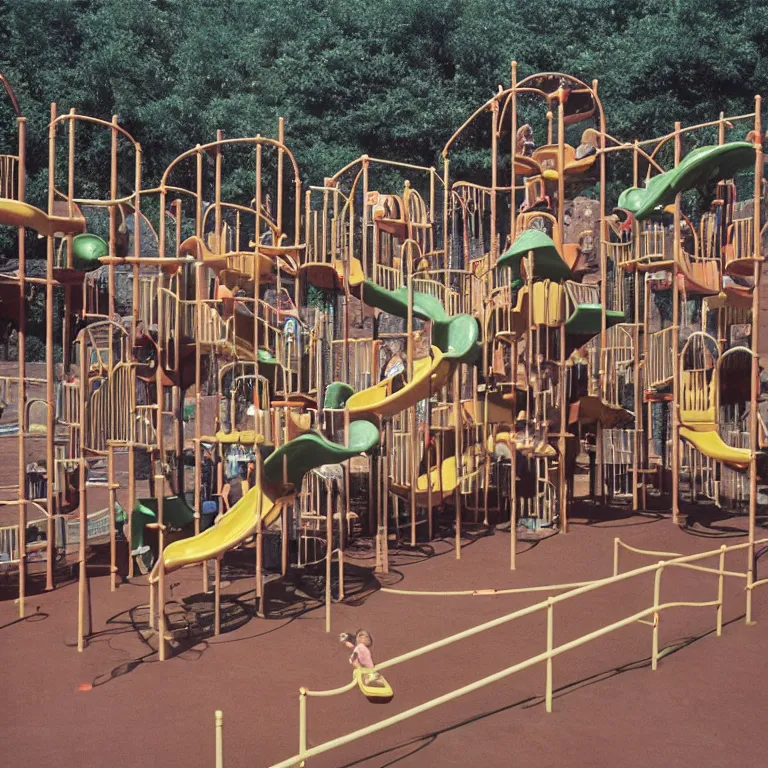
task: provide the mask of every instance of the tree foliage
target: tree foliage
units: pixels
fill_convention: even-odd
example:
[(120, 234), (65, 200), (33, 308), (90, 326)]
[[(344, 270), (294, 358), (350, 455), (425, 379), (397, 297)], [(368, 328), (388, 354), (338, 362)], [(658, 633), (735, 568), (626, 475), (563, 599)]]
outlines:
[[(751, 111), (753, 96), (768, 86), (768, 7), (743, 0), (583, 0), (577, 4), (567, 0), (401, 0), (202, 0), (6, 0), (0, 11), (0, 67), (12, 83), (29, 123), (29, 197), (44, 201), (47, 169), (47, 125), (50, 102), (109, 120), (116, 113), (122, 123), (143, 145), (146, 183), (154, 183), (167, 163), (184, 149), (213, 139), (217, 128), (229, 136), (275, 134), (278, 115), (286, 117), (288, 142), (298, 159), (304, 179), (315, 183), (361, 153), (432, 164), (454, 129), (502, 83), (509, 83), (510, 60), (518, 60), (520, 77), (539, 71), (565, 71), (589, 80), (597, 77), (611, 133), (623, 138), (654, 135), (670, 129), (676, 118), (686, 124), (715, 117), (720, 112)], [(104, 165), (97, 148), (80, 159), (79, 175), (103, 187)]]

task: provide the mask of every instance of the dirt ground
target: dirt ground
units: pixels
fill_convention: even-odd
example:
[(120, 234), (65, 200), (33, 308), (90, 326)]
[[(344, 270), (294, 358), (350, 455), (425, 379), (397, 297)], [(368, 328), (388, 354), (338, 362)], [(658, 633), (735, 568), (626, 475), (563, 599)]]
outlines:
[[(384, 593), (379, 586), (434, 590), (513, 587), (579, 581), (611, 574), (614, 536), (638, 547), (688, 553), (743, 541), (745, 520), (698, 508), (680, 529), (664, 516), (638, 516), (585, 504), (574, 515), (570, 532), (531, 544), (518, 542), (518, 569), (510, 572), (508, 532), (465, 540), (460, 561), (455, 559), (451, 540), (439, 541), (417, 553), (401, 550), (393, 553), (391, 574), (375, 578), (365, 541), (356, 547), (346, 568), (347, 601), (332, 606), (332, 632), (326, 635), (318, 584), (308, 576), (267, 585), (267, 619), (254, 616), (253, 581), (243, 555), (224, 561), (226, 629), (220, 637), (191, 635), (163, 665), (140, 632), (149, 595), (144, 577), (110, 592), (107, 577), (94, 570), (90, 580), (93, 632), (84, 654), (76, 651), (77, 588), (74, 580), (28, 599), (29, 619), (19, 622), (12, 598), (0, 602), (0, 686), (5, 694), (0, 733), (7, 752), (27, 766), (69, 764), (87, 767), (214, 765), (214, 709), (224, 710), (225, 766), (266, 766), (296, 753), (298, 745), (298, 688), (303, 685), (315, 691), (341, 686), (351, 679), (346, 650), (339, 644), (338, 633), (366, 627), (374, 636), (374, 659), (385, 659), (545, 598), (547, 593), (516, 596), (420, 597)], [(547, 715), (543, 705), (545, 670), (541, 665), (309, 762), (313, 766), (416, 766), (481, 764), (488, 766), (760, 766), (765, 764), (765, 692), (768, 681), (768, 592), (755, 593), (754, 626), (745, 626), (743, 581), (726, 580), (723, 636), (714, 636), (715, 608), (675, 608), (661, 614), (661, 646), (670, 650), (653, 673), (650, 668), (651, 628), (639, 622), (562, 656), (554, 662), (554, 712)], [(492, 673), (545, 649), (545, 614), (538, 613), (393, 668), (386, 675), (396, 692), (391, 704), (371, 705), (355, 690), (335, 698), (308, 701), (309, 746), (387, 717)], [(553, 621), (556, 644), (651, 605), (653, 576), (642, 576), (557, 607)], [(664, 575), (662, 597), (667, 600), (703, 600), (716, 598), (715, 578), (681, 570)], [(197, 606), (210, 609), (211, 596), (201, 595), (201, 568), (191, 568), (168, 576), (173, 600), (191, 599)], [(621, 559), (622, 571), (654, 561), (628, 552)], [(727, 567), (744, 571), (746, 555), (742, 551), (728, 557)]]

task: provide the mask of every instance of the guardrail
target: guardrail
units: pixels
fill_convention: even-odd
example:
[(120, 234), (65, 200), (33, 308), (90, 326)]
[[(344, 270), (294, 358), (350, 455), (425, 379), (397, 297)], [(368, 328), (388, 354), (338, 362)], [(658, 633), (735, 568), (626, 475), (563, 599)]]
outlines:
[[(618, 538), (614, 540), (614, 564), (613, 575), (513, 612), (388, 660), (374, 667), (379, 672), (523, 617), (546, 611), (546, 650), (509, 667), (378, 722), (309, 748), (307, 738), (307, 702), (309, 698), (328, 698), (349, 692), (357, 686), (356, 679), (339, 688), (322, 691), (312, 691), (302, 687), (299, 692), (299, 753), (272, 766), (272, 768), (294, 768), (309, 759), (378, 732), (541, 663), (546, 664), (545, 700), (546, 712), (552, 712), (553, 674), (553, 659), (598, 638), (637, 622), (648, 624), (653, 628), (652, 641), (651, 669), (656, 671), (660, 657), (659, 642), (660, 614), (667, 609), (677, 607), (707, 607), (716, 609), (716, 634), (721, 636), (723, 624), (723, 586), (725, 577), (745, 579), (747, 592), (746, 622), (751, 624), (751, 596), (755, 587), (768, 583), (768, 578), (754, 582), (751, 565), (755, 546), (768, 544), (768, 538), (729, 546), (723, 544), (719, 549), (686, 556), (677, 554), (638, 549), (623, 543)], [(561, 645), (554, 645), (554, 614), (556, 605), (613, 584), (628, 580), (649, 573), (654, 573), (653, 602), (649, 607)], [(716, 600), (696, 601), (661, 602), (661, 581), (664, 571), (669, 568), (681, 568), (718, 576)], [(619, 547), (633, 552), (666, 558), (652, 564), (619, 574)], [(725, 569), (725, 554), (743, 549), (750, 549), (750, 568), (744, 573)], [(717, 568), (694, 564), (710, 557), (719, 557)]]

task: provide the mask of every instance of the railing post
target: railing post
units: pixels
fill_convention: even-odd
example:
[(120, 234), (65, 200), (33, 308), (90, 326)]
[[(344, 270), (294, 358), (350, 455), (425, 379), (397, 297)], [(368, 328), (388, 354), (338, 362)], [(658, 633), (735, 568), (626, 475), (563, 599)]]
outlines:
[(752, 587), (754, 579), (753, 570), (753, 560), (749, 565), (747, 573), (746, 596), (745, 623), (749, 626), (756, 623), (752, 620), (752, 595), (753, 589)]
[[(307, 689), (301, 686), (299, 693), (300, 696), (299, 701), (300, 705), (299, 718), (299, 755), (303, 756), (307, 749)], [(306, 762), (302, 761), (301, 765), (304, 766)]]
[(659, 561), (655, 574), (654, 585), (654, 601), (652, 649), (652, 670), (655, 671), (658, 665), (659, 651), (659, 627), (660, 619), (659, 614), (660, 594), (661, 578), (664, 567), (664, 561)]
[(723, 595), (724, 577), (723, 573), (725, 565), (725, 556), (727, 548), (725, 544), (720, 546), (719, 568), (718, 589), (717, 622), (717, 627), (716, 632), (717, 636), (722, 636), (723, 616)]
[(619, 572), (619, 544), (620, 540), (619, 537), (615, 537), (614, 540), (613, 570), (613, 577), (617, 576)]
[(216, 768), (223, 768), (223, 713), (220, 709), (215, 712), (215, 764)]
[(547, 713), (552, 713), (552, 680), (553, 664), (551, 655), (553, 648), (553, 625), (554, 603), (554, 598), (550, 595), (547, 600), (547, 651), (548, 655), (546, 661), (546, 681), (545, 704)]

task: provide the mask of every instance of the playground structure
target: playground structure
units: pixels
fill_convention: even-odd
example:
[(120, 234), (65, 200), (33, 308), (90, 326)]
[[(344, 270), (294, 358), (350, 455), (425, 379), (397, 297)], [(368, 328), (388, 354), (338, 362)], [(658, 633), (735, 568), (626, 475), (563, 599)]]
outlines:
[[(16, 329), (17, 375), (3, 378), (0, 438), (18, 442), (17, 482), (4, 487), (3, 515), (16, 506), (15, 520), (0, 520), (0, 577), (18, 582), (19, 612), (24, 616), (27, 581), (39, 577), (53, 589), (62, 565), (79, 565), (78, 649), (87, 644), (87, 582), (93, 549), (103, 545), (113, 590), (120, 576), (149, 582), (149, 631), (155, 631), (161, 660), (174, 636), (166, 615), (168, 572), (200, 563), (203, 592), (213, 585), (218, 633), (222, 557), (238, 546), (253, 554), (257, 611), (264, 614), (267, 573), (324, 566), (326, 606), (331, 607), (333, 558), (338, 564), (338, 598), (344, 597), (344, 550), (350, 538), (364, 532), (374, 540), (377, 571), (388, 572), (389, 550), (452, 535), (459, 558), (463, 537), (498, 523), (510, 526), (510, 567), (515, 569), (517, 537), (567, 529), (579, 453), (591, 453), (591, 496), (639, 511), (666, 504), (677, 524), (684, 483), (692, 500), (703, 499), (749, 514), (749, 563), (754, 557), (759, 451), (765, 426), (759, 412), (759, 294), (765, 224), (760, 97), (751, 113), (675, 130), (659, 138), (625, 143), (610, 136), (597, 85), (554, 72), (518, 80), (513, 64), (511, 84), (488, 100), (447, 140), (440, 169), (363, 155), (315, 187), (303, 181), (280, 119), (276, 137), (223, 138), (189, 149), (171, 162), (155, 187), (144, 186), (141, 145), (118, 123), (50, 108), (47, 210), (26, 202), (26, 118), (17, 113), (18, 150), (0, 159), (0, 223), (17, 231), (18, 260), (0, 275), (0, 313)], [(100, 132), (107, 135), (109, 179), (99, 197), (78, 195), (77, 148)], [(46, 334), (45, 377), (29, 377), (25, 355), (29, 293), (45, 290)], [(490, 155), (489, 169), (452, 177), (452, 153), (480, 142)], [(46, 239), (45, 277), (32, 274), (27, 228)], [(251, 186), (243, 199), (222, 199), (230, 176), (247, 172)], [(608, 171), (631, 168), (632, 187), (611, 197)], [(279, 563), (265, 564), (266, 539), (279, 532)], [(89, 504), (89, 491), (105, 488), (108, 506), (97, 512)]]

